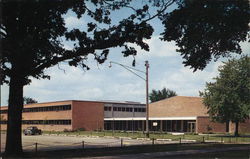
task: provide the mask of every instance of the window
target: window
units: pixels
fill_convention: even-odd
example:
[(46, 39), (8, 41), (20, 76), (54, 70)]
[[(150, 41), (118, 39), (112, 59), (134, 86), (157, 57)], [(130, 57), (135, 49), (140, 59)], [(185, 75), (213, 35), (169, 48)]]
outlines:
[(7, 124), (7, 121), (5, 120), (0, 120), (0, 124)]
[[(71, 105), (60, 105), (58, 106), (53, 106), (39, 107), (29, 108), (25, 108), (24, 107), (23, 112), (39, 112), (54, 111), (58, 111), (67, 110), (71, 110)], [(2, 114), (2, 111), (1, 112)]]
[(138, 108), (134, 108), (134, 112), (138, 112)]
[(7, 114), (8, 111), (6, 110), (0, 110), (0, 114)]
[(123, 107), (122, 106), (122, 110), (124, 113), (126, 109)]
[[(36, 125), (34, 124), (39, 125), (69, 125), (71, 124), (71, 120), (24, 120), (23, 119), (22, 124), (34, 125), (32, 124)], [(1, 125), (2, 124), (6, 123), (7, 125), (7, 121), (1, 121)]]
[(111, 111), (111, 107), (109, 107), (105, 106), (104, 109), (104, 111)]

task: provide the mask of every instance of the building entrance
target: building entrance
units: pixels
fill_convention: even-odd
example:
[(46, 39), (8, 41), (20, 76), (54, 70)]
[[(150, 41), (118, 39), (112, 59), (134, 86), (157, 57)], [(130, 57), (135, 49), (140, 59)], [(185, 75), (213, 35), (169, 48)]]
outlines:
[(188, 122), (188, 132), (196, 132), (196, 122)]

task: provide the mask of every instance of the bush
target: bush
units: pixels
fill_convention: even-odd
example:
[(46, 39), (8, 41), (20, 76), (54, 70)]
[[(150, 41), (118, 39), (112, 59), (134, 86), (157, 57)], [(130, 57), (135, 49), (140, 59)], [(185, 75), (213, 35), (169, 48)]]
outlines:
[(70, 132), (70, 130), (66, 129), (64, 129), (63, 132)]
[(77, 131), (85, 131), (87, 129), (83, 128), (78, 128)]

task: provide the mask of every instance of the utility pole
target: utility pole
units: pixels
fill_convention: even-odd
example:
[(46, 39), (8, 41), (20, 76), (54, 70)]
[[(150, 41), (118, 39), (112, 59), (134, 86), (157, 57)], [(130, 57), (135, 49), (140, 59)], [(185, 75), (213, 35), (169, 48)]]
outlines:
[(146, 136), (148, 139), (149, 135), (149, 109), (148, 94), (148, 73), (149, 65), (148, 61), (145, 61), (146, 73)]
[[(146, 99), (145, 97), (146, 103), (146, 137), (149, 137), (149, 107), (148, 92), (148, 77), (149, 63), (150, 62), (146, 61), (145, 62), (146, 71), (145, 72), (131, 67), (129, 66), (124, 65), (116, 62), (110, 61), (110, 63), (109, 67), (112, 67), (111, 63), (112, 65), (112, 63), (115, 64), (119, 65), (126, 69), (132, 73), (145, 81), (146, 85)], [(136, 71), (142, 73), (146, 76), (145, 78), (141, 76), (135, 72), (133, 71)]]

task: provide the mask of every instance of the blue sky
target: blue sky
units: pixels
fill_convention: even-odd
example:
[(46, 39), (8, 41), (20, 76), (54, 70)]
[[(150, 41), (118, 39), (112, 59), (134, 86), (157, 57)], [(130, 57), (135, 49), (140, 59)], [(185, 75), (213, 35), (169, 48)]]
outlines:
[[(100, 65), (94, 60), (92, 56), (89, 56), (87, 64), (92, 68), (88, 71), (85, 71), (80, 68), (70, 67), (65, 63), (59, 65), (46, 70), (46, 73), (51, 76), (51, 80), (42, 80), (32, 79), (32, 83), (24, 87), (24, 96), (32, 97), (40, 102), (45, 102), (67, 100), (107, 100), (130, 101), (135, 101), (144, 103), (145, 99), (145, 82), (125, 69), (118, 65), (114, 65), (109, 69), (109, 61), (114, 61), (131, 66), (133, 59), (132, 57), (124, 58), (121, 53), (121, 49), (115, 48), (110, 50), (111, 51), (107, 61), (104, 64)], [(163, 42), (159, 40), (159, 33), (162, 29), (157, 21), (152, 21), (153, 24), (156, 30), (151, 40), (147, 40), (151, 50), (147, 52), (140, 50), (137, 46), (138, 54), (136, 57), (136, 69), (145, 70), (144, 62), (148, 60), (150, 65), (149, 74), (149, 90), (156, 89), (161, 89), (165, 87), (176, 91), (178, 95), (187, 96), (198, 96), (200, 91), (204, 89), (206, 82), (211, 81), (213, 77), (217, 76), (218, 72), (218, 66), (222, 65), (222, 61), (226, 61), (228, 59), (220, 59), (216, 62), (212, 61), (208, 65), (203, 71), (198, 71), (194, 72), (187, 67), (184, 67), (181, 56), (175, 51), (176, 47), (174, 42)], [(71, 12), (65, 16), (65, 22), (69, 28), (75, 28), (86, 25), (86, 21), (82, 19), (78, 20)], [(8, 95), (8, 86), (4, 84), (1, 88), (1, 105), (7, 105)], [(242, 43), (242, 48), (244, 53), (250, 53), (250, 48), (249, 43)], [(65, 48), (71, 48), (70, 43), (65, 43)], [(119, 16), (121, 13), (116, 16)]]

